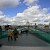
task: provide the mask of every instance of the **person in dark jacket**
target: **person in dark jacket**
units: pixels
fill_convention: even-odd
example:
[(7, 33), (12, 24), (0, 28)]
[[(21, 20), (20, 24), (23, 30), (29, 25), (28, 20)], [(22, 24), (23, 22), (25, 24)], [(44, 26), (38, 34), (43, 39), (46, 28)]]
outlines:
[(0, 25), (0, 35), (2, 35), (2, 29)]
[(14, 36), (14, 37), (15, 42), (17, 37), (18, 39), (18, 32), (16, 28), (15, 28), (13, 32)]

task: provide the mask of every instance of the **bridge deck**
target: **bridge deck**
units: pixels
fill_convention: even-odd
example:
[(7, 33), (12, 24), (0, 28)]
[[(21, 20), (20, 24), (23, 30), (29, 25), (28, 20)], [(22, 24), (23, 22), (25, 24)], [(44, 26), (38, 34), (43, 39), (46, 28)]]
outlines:
[(0, 39), (0, 43), (7, 46), (50, 46), (50, 44), (49, 44), (46, 42), (42, 40), (31, 34), (23, 34), (19, 35), (19, 36), (16, 41), (17, 42), (13, 41), (9, 41), (9, 43), (7, 39), (8, 38)]

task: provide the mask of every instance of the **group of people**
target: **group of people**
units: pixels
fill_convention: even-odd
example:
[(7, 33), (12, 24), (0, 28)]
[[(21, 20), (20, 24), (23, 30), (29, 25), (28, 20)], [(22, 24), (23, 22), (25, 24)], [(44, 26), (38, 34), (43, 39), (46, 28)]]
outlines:
[[(8, 29), (4, 29), (7, 31), (8, 37), (8, 41), (11, 40), (12, 40), (16, 41), (16, 37), (17, 39), (18, 37), (19, 32), (16, 28), (12, 29), (8, 27), (6, 28)], [(2, 27), (0, 25), (0, 35), (2, 35)], [(3, 44), (0, 44), (0, 48), (2, 45)]]
[[(17, 41), (16, 40), (17, 37), (18, 39), (18, 35), (24, 33), (24, 32), (28, 33), (30, 31), (28, 30), (24, 30), (18, 31), (15, 27), (14, 30), (11, 26), (10, 28), (8, 24), (7, 26), (6, 24), (5, 29), (7, 31), (8, 37), (8, 41), (11, 40)], [(0, 25), (0, 36), (2, 33), (2, 27)]]
[(16, 41), (16, 38), (18, 38), (18, 34), (19, 34), (18, 30), (15, 28), (13, 31), (10, 27), (8, 30), (8, 42), (10, 39)]

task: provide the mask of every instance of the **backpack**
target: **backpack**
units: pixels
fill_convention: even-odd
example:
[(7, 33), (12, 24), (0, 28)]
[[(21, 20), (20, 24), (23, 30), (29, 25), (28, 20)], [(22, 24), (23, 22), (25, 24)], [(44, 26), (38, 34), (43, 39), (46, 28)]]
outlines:
[(17, 33), (17, 31), (15, 30), (13, 32), (15, 36)]

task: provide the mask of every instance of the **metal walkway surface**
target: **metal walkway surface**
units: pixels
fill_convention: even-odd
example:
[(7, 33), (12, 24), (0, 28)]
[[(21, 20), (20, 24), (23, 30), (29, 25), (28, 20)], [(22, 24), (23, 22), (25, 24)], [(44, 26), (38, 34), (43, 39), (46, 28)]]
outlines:
[(29, 34), (23, 34), (19, 35), (19, 36), (16, 41), (10, 41), (8, 42), (7, 38), (1, 39), (0, 38), (0, 42), (2, 45), (9, 46), (29, 46), (31, 47), (34, 46), (32, 47), (37, 46), (43, 46), (41, 47), (46, 46), (50, 46), (50, 44), (49, 44), (46, 42), (40, 39), (33, 35), (28, 33)]
[(50, 47), (27, 47), (15, 46), (2, 46), (0, 49), (1, 50), (50, 50)]

